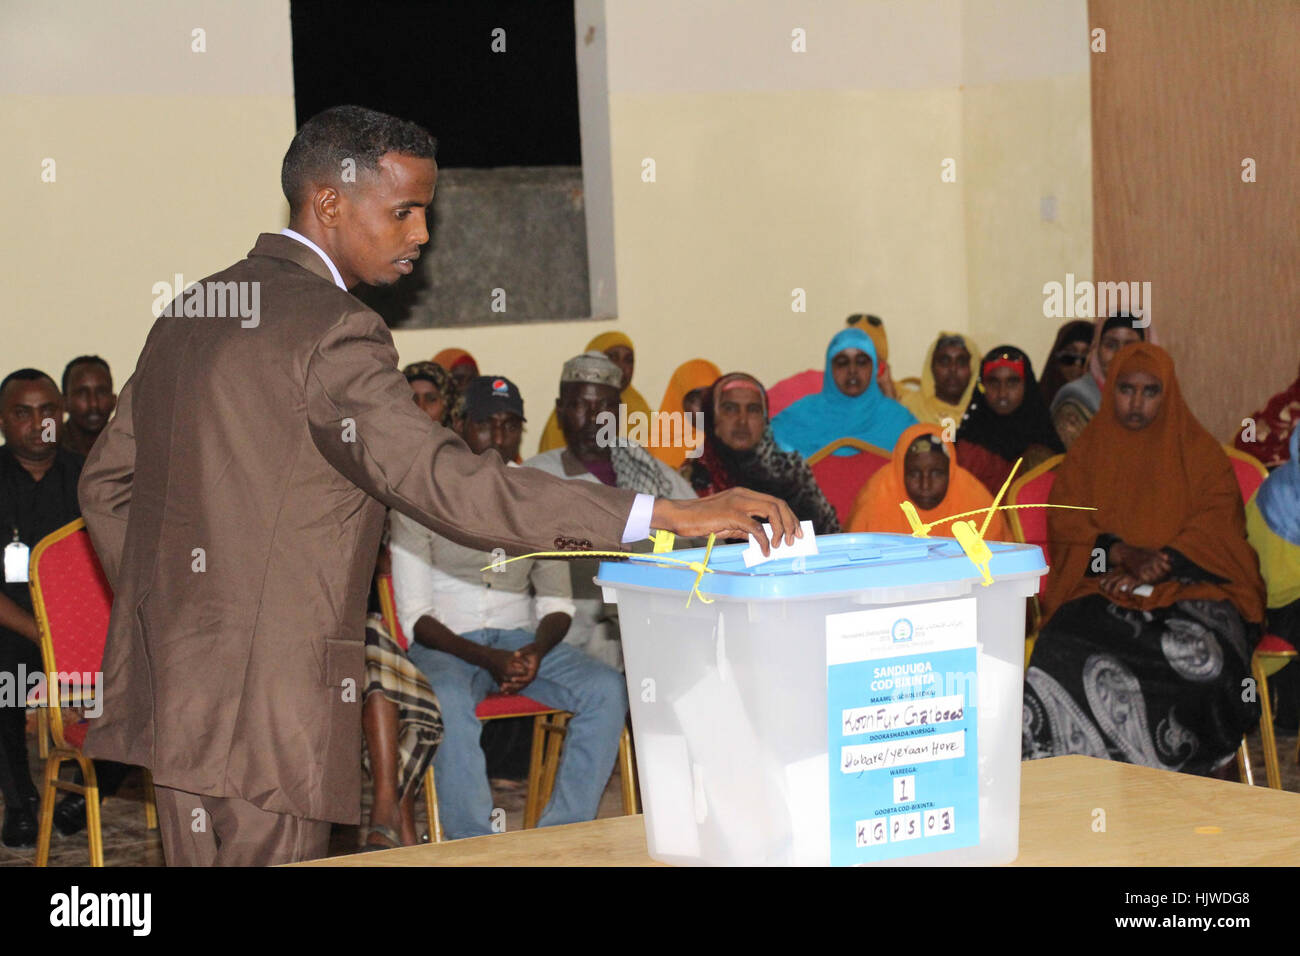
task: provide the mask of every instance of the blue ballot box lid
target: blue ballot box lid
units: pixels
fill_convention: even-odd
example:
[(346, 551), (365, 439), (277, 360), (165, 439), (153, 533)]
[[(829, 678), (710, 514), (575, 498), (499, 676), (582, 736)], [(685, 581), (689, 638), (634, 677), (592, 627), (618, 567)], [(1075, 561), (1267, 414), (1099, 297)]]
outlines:
[[(748, 568), (742, 557), (746, 544), (715, 546), (699, 586), (702, 593), (744, 599), (781, 599), (810, 597), (872, 589), (982, 580), (981, 574), (954, 539), (879, 533), (850, 533), (817, 536), (818, 554), (797, 558), (774, 559)], [(698, 574), (682, 564), (659, 562), (649, 553), (628, 561), (601, 562), (595, 583), (608, 587), (627, 586), (685, 593), (691, 591)], [(1048, 571), (1040, 548), (1033, 545), (989, 541), (991, 577), (1041, 575)], [(703, 562), (705, 548), (672, 551), (674, 561)]]

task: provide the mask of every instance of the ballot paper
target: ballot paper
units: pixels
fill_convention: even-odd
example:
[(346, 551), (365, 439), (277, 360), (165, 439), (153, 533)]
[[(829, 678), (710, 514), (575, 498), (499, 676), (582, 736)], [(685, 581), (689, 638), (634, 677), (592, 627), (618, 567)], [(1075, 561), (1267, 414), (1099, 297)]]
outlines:
[(640, 779), (647, 810), (651, 848), (661, 856), (700, 858), (701, 852), (697, 824), (699, 813), (695, 791), (699, 775), (692, 766), (686, 739), (681, 735), (654, 733), (638, 733), (636, 744), (638, 760), (645, 771)]
[[(794, 540), (793, 545), (774, 544), (771, 548), (769, 556), (765, 557), (760, 550), (757, 539), (751, 534), (748, 547), (742, 554), (746, 567), (752, 567), (771, 560), (818, 554), (815, 532), (811, 521), (802, 521), (800, 525), (804, 536)], [(763, 527), (765, 534), (770, 542), (772, 535), (772, 529), (770, 524), (764, 522)]]
[(828, 788), (828, 753), (820, 753), (784, 767), (786, 791), (792, 828), (792, 852), (790, 863), (795, 866), (826, 866), (829, 862), (829, 850), (830, 814)]
[(690, 803), (705, 842), (720, 842), (727, 857), (742, 865), (759, 865), (770, 859), (779, 847), (789, 845), (791, 824), (782, 798), (779, 771), (750, 722), (736, 684), (728, 675), (729, 667), (722, 673), (712, 669), (670, 705), (686, 740), (690, 741), (693, 789)]

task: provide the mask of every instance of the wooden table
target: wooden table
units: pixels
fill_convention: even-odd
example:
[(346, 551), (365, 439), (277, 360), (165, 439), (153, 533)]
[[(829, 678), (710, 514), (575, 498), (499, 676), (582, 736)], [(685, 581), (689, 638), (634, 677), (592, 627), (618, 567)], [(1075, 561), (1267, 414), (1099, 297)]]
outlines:
[[(1080, 756), (1070, 756), (1027, 762), (1022, 765), (1020, 855), (1015, 865), (1224, 866), (1300, 864), (1300, 794), (1168, 772)], [(304, 866), (484, 866), (505, 865), (658, 866), (647, 856), (643, 818), (639, 815), (601, 819), (593, 822), (324, 859)]]

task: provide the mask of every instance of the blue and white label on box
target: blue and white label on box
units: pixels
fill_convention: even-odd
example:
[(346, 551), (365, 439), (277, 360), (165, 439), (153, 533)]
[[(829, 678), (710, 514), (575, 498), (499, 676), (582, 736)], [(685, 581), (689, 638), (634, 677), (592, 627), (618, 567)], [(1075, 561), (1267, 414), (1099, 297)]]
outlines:
[(850, 865), (973, 846), (979, 843), (978, 790), (976, 597), (828, 615), (826, 619), (829, 765), (831, 865)]

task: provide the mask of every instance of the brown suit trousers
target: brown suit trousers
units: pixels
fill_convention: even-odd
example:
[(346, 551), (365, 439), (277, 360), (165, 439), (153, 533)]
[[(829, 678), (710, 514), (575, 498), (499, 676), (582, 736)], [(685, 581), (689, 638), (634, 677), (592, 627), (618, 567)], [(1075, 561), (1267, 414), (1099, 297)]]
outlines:
[(313, 820), (262, 810), (244, 800), (203, 796), (169, 788), (156, 787), (155, 794), (165, 861), (168, 866), (271, 866), (327, 857), (331, 824), (326, 821)]

